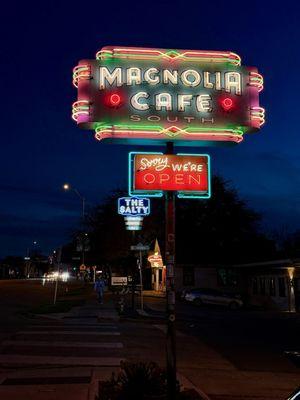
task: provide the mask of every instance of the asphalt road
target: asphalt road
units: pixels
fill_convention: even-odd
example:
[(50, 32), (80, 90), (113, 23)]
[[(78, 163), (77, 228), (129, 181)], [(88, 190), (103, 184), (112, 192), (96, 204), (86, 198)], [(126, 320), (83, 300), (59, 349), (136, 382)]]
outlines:
[[(42, 280), (38, 279), (34, 279), (30, 280), (20, 279), (17, 280), (0, 280), (0, 338), (7, 333), (26, 325), (29, 322), (28, 315), (33, 308), (39, 306), (46, 304), (50, 304), (53, 302), (54, 288), (54, 282), (49, 282), (42, 286)], [(67, 283), (60, 282), (58, 286), (58, 300), (62, 299), (66, 294), (66, 289), (75, 289), (82, 286), (82, 283), (75, 280)]]
[[(300, 371), (285, 355), (285, 351), (300, 351), (300, 314), (263, 311), (239, 310), (229, 310), (222, 308), (204, 306), (200, 307), (185, 303), (177, 302), (177, 329), (185, 334), (196, 337), (216, 350), (237, 367), (242, 370), (252, 370), (290, 372)], [(165, 303), (164, 299), (147, 297), (145, 303), (148, 308), (154, 311), (153, 315), (162, 317), (164, 315)]]

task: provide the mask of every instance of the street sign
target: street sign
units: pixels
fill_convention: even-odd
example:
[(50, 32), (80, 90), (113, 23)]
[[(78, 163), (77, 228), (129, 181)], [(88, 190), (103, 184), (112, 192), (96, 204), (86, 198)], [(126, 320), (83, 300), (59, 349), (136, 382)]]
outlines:
[(144, 245), (141, 243), (140, 243), (136, 245), (133, 245), (129, 248), (133, 251), (149, 251), (150, 247), (151, 246), (145, 245)]
[(114, 286), (123, 285), (127, 285), (127, 277), (111, 277), (111, 285)]
[(118, 199), (118, 213), (123, 216), (146, 216), (150, 214), (150, 199), (146, 198), (130, 197), (123, 197)]
[(129, 194), (141, 195), (145, 194), (154, 197), (161, 197), (164, 191), (177, 191), (178, 197), (199, 198), (210, 198), (211, 194), (210, 181), (210, 159), (209, 155), (203, 154), (177, 154), (147, 153), (131, 152), (129, 155)]

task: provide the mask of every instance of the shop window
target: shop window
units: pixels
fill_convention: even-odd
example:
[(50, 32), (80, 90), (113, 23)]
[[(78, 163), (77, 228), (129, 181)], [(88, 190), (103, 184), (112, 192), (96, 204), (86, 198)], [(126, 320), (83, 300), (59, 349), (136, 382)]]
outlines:
[(237, 272), (233, 269), (227, 268), (225, 269), (221, 268), (217, 270), (218, 282), (219, 286), (230, 287), (236, 287), (238, 283), (238, 277)]
[(278, 278), (278, 282), (279, 296), (282, 297), (286, 297), (286, 290), (285, 279), (284, 277), (280, 277)]
[(266, 291), (265, 278), (260, 278), (260, 293), (261, 295), (265, 295), (266, 293)]
[(195, 284), (194, 268), (192, 267), (184, 267), (183, 270), (183, 286), (194, 286)]
[(252, 293), (255, 295), (259, 294), (258, 293), (258, 282), (257, 278), (253, 278), (252, 283)]
[(270, 278), (269, 281), (269, 292), (270, 296), (276, 296), (275, 280), (274, 278)]

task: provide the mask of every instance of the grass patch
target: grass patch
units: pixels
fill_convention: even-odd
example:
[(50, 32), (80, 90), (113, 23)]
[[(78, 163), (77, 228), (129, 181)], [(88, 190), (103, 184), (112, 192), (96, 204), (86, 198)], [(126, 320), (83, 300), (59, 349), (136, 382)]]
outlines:
[(28, 312), (32, 314), (41, 314), (56, 313), (60, 313), (67, 312), (73, 308), (74, 307), (82, 305), (86, 302), (82, 299), (77, 299), (79, 300), (63, 300), (57, 301), (56, 305), (52, 304), (43, 304), (36, 307), (31, 308)]

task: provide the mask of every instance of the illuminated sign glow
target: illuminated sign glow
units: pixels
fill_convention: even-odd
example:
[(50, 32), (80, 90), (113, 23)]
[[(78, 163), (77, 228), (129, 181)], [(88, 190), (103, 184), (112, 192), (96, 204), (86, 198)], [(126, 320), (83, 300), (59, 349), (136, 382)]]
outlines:
[(208, 155), (196, 154), (181, 154), (171, 155), (159, 153), (140, 153), (131, 152), (129, 155), (129, 193), (136, 196), (145, 195), (155, 197), (161, 197), (164, 191), (177, 191), (178, 197), (199, 198), (210, 198), (211, 193), (210, 184), (210, 158)]
[(118, 199), (118, 213), (123, 216), (146, 216), (150, 214), (150, 199), (146, 198), (128, 197), (123, 197)]
[(119, 142), (158, 144), (169, 141), (182, 145), (206, 145), (218, 145), (240, 143), (245, 133), (257, 131), (264, 122), (264, 109), (259, 106), (259, 93), (263, 88), (263, 78), (255, 68), (241, 66), (241, 60), (239, 56), (231, 52), (153, 49), (116, 47), (105, 47), (97, 53), (96, 60), (83, 60), (74, 68), (73, 83), (78, 89), (78, 100), (74, 103), (72, 116), (79, 126), (85, 129), (94, 129), (97, 140), (103, 140)]

